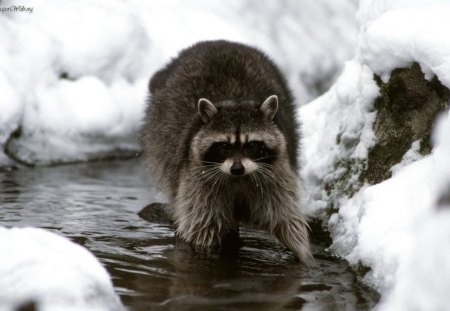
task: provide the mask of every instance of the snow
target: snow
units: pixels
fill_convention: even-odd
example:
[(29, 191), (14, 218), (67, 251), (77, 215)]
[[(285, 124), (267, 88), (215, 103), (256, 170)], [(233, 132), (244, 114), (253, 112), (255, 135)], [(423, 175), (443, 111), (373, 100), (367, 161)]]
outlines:
[[(408, 193), (403, 194), (403, 198), (409, 196), (411, 201), (419, 199), (423, 202), (413, 202), (409, 205), (406, 221), (411, 223), (406, 223), (403, 232), (406, 240), (397, 257), (390, 260), (387, 264), (397, 262), (398, 269), (391, 269), (393, 287), (386, 295), (379, 306), (379, 310), (446, 310), (450, 302), (448, 295), (450, 291), (450, 229), (449, 225), (450, 217), (450, 202), (442, 202), (441, 197), (449, 195), (450, 185), (450, 165), (448, 160), (450, 156), (450, 116), (447, 112), (440, 120), (435, 131), (435, 144), (433, 154), (425, 159), (416, 162), (415, 166), (419, 167), (409, 169), (421, 176), (410, 182), (405, 175), (399, 182), (422, 187), (422, 189), (413, 189)], [(420, 174), (420, 165), (425, 169), (425, 173)], [(422, 195), (410, 195), (417, 191)]]
[(1, 88), (14, 95), (15, 101), (5, 99), (0, 110), (2, 116), (7, 122), (0, 125), (1, 148), (13, 131), (20, 129), (21, 136), (8, 144), (8, 152), (20, 161), (32, 164), (79, 161), (102, 156), (112, 150), (130, 153), (139, 150), (136, 134), (143, 110), (146, 82), (144, 78), (150, 43), (136, 13), (121, 2), (110, 2), (105, 6), (100, 5), (100, 1), (83, 2), (67, 1), (49, 1), (34, 4), (33, 13), (3, 13), (0, 22), (0, 38), (3, 43), (0, 49), (0, 54), (6, 57), (5, 62), (0, 60)]
[(94, 256), (84, 248), (62, 237), (43, 229), (31, 228), (16, 228), (8, 229), (0, 227), (0, 311), (12, 311), (27, 303), (34, 302), (39, 310), (47, 311), (68, 310), (74, 311), (81, 310), (105, 311), (124, 310), (119, 298), (115, 293), (108, 273)]
[[(367, 164), (367, 152), (376, 142), (372, 128), (374, 119), (374, 101), (378, 93), (378, 88), (373, 80), (373, 75), (378, 74), (386, 83), (393, 69), (408, 67), (416, 61), (428, 80), (435, 76), (450, 89), (450, 46), (447, 39), (447, 33), (450, 28), (450, 3), (446, 1), (404, 1), (362, 0), (358, 14), (360, 29), (358, 47), (354, 59), (348, 62), (342, 74), (328, 92), (300, 109), (300, 118), (303, 124), (302, 160), (303, 166), (301, 172), (304, 184), (304, 204), (309, 215), (322, 218), (329, 229), (333, 240), (330, 250), (346, 259), (356, 268), (362, 265), (371, 269), (363, 276), (363, 281), (381, 292), (381, 301), (376, 310), (446, 310), (450, 302), (450, 232), (449, 228), (450, 166), (450, 118), (447, 111), (435, 123), (433, 131), (433, 151), (429, 156), (423, 156), (418, 153), (419, 142), (414, 142), (400, 163), (392, 167), (393, 177), (375, 185), (362, 184), (357, 177)], [(328, 188), (328, 182), (334, 182), (335, 188)]]
[(362, 61), (371, 67), (373, 71), (380, 75), (386, 80), (393, 69), (401, 67), (406, 67), (414, 61), (418, 62), (426, 76), (431, 77), (436, 74), (442, 83), (448, 86), (450, 85), (450, 60), (447, 55), (450, 48), (450, 42), (445, 39), (448, 33), (450, 10), (450, 3), (446, 1), (437, 1), (437, 3), (429, 3), (387, 12), (374, 21), (365, 33), (360, 43)]
[(426, 310), (435, 311), (448, 309), (449, 301), (448, 294), (450, 290), (450, 229), (448, 225), (450, 220), (450, 210), (446, 210), (427, 214), (418, 226), (413, 238), (414, 238), (413, 250), (409, 252), (407, 257), (401, 259), (398, 270), (395, 277), (398, 281), (392, 292), (381, 303), (378, 310), (390, 311), (405, 310)]
[[(311, 216), (322, 217), (330, 198), (325, 195), (324, 184), (337, 178), (346, 173), (341, 170), (334, 170), (335, 163), (345, 160), (353, 160), (355, 165), (360, 160), (367, 157), (368, 148), (374, 144), (374, 135), (371, 129), (375, 116), (371, 104), (379, 94), (378, 89), (373, 79), (373, 74), (370, 68), (354, 60), (346, 63), (343, 73), (329, 91), (311, 103), (302, 107), (299, 114), (302, 125), (302, 160), (302, 169), (301, 173), (304, 181), (304, 207)], [(341, 194), (330, 194), (336, 201)], [(338, 136), (342, 144), (335, 144)]]
[[(140, 151), (138, 132), (142, 120), (149, 77), (180, 50), (201, 40), (214, 39), (226, 39), (251, 44), (265, 51), (277, 62), (288, 78), (299, 104), (305, 103), (326, 89), (340, 71), (345, 60), (353, 56), (356, 39), (356, 5), (353, 0), (319, 1), (306, 1), (286, 0), (274, 2), (269, 0), (259, 1), (257, 7), (251, 0), (213, 1), (201, 0), (185, 2), (180, 0), (160, 1), (131, 0), (127, 2), (116, 0), (106, 1), (96, 0), (76, 1), (47, 0), (36, 2), (1, 1), (2, 9), (18, 4), (33, 9), (32, 13), (26, 12), (2, 12), (0, 22), (0, 93), (0, 167), (13, 164), (4, 151), (18, 161), (30, 164), (48, 164), (81, 161), (112, 156), (128, 156)], [(20, 135), (11, 139), (13, 132)]]

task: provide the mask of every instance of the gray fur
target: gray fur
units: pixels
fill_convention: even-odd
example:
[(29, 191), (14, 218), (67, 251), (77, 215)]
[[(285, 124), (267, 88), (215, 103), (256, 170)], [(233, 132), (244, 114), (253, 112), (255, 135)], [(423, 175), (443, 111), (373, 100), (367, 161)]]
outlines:
[[(270, 232), (297, 255), (305, 263), (312, 259), (308, 237), (308, 225), (299, 208), (297, 162), (298, 135), (293, 102), (285, 81), (276, 66), (261, 52), (245, 45), (223, 41), (211, 41), (199, 43), (182, 51), (176, 59), (154, 75), (149, 84), (151, 95), (147, 109), (142, 138), (145, 160), (156, 183), (168, 197), (169, 210), (179, 236), (196, 246), (207, 247), (220, 245), (225, 234), (231, 230), (236, 230), (240, 223), (259, 227)], [(257, 137), (273, 150), (273, 163), (257, 163), (257, 169), (251, 173), (237, 177), (223, 173), (219, 165), (202, 162), (203, 156), (213, 143), (222, 140), (226, 137)]]

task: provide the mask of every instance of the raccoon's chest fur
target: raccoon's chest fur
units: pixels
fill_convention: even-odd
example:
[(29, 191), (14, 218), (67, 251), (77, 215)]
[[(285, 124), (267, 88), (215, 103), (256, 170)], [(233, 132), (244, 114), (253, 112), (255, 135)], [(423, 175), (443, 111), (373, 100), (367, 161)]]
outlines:
[(251, 195), (245, 194), (245, 190), (249, 190), (254, 187), (249, 187), (250, 183), (241, 184), (243, 183), (238, 183), (232, 186), (233, 197), (232, 201), (233, 207), (233, 214), (234, 220), (238, 223), (251, 224), (252, 214), (252, 209), (251, 211), (252, 204), (255, 200), (252, 201)]
[(224, 200), (228, 201), (232, 204), (231, 208), (234, 221), (239, 224), (259, 226), (259, 218), (265, 207), (264, 202), (268, 202), (273, 195), (273, 193), (267, 190), (271, 187), (267, 185), (257, 185), (249, 178), (243, 178), (239, 180), (231, 180), (228, 186), (224, 186), (224, 190), (226, 193)]

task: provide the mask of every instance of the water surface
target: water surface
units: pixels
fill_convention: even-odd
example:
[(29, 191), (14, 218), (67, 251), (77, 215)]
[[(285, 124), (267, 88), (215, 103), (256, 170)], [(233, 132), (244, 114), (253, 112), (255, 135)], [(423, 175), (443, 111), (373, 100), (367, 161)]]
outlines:
[(225, 251), (206, 254), (195, 252), (176, 238), (170, 225), (151, 223), (138, 217), (137, 212), (149, 203), (160, 200), (139, 160), (134, 160), (78, 164), (53, 167), (27, 168), (9, 172), (0, 172), (0, 226), (31, 226), (45, 228), (65, 236), (89, 249), (99, 258), (112, 276), (114, 285), (124, 304), (132, 310), (358, 310), (368, 310), (375, 305), (376, 295), (357, 282), (354, 274), (345, 261), (335, 258), (326, 252), (323, 241), (314, 241), (313, 252), (317, 263), (312, 267), (306, 268), (296, 261), (293, 255), (265, 233), (256, 230), (244, 229), (241, 233), (244, 245), (236, 251)]

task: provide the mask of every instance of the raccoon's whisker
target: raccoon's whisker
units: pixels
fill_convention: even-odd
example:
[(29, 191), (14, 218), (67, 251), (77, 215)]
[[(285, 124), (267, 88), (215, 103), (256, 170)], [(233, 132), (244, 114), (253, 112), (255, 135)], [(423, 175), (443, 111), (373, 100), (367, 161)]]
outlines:
[(272, 169), (274, 166), (272, 164), (266, 163), (258, 163), (259, 166), (266, 168)]
[(258, 191), (261, 195), (262, 197), (263, 191), (263, 184), (259, 177), (257, 173), (250, 175), (251, 179), (254, 183), (257, 189), (257, 193)]
[(205, 179), (209, 177), (210, 175), (214, 174), (216, 169), (213, 166), (212, 168), (208, 168), (207, 170), (202, 169), (201, 171), (196, 172), (195, 177), (199, 179)]
[(260, 165), (257, 170), (266, 174), (272, 177), (272, 178), (276, 178), (274, 174), (271, 169), (271, 165), (270, 167), (268, 166)]
[[(252, 160), (255, 161), (256, 161), (268, 159), (275, 158), (274, 156), (264, 156), (266, 157), (262, 157), (255, 159)], [(265, 164), (267, 163), (262, 163)]]
[(264, 187), (268, 180), (270, 183), (270, 179), (260, 171), (256, 171), (255, 173), (256, 173), (255, 175), (257, 176), (259, 181), (261, 185), (261, 187)]
[(274, 175), (270, 172), (263, 168), (259, 168), (259, 169), (255, 171), (261, 179), (265, 182), (273, 185), (276, 184), (276, 179)]
[(212, 171), (208, 173), (202, 181), (207, 182), (211, 182), (216, 179), (220, 174), (221, 173), (220, 169), (213, 169)]
[(213, 185), (212, 189), (215, 193), (215, 191), (219, 191), (221, 187), (220, 187), (223, 181), (225, 180), (226, 176), (223, 172), (220, 172), (218, 179), (218, 181), (214, 184)]
[[(223, 173), (219, 170), (219, 172), (218, 170), (214, 176), (215, 177), (217, 177), (211, 186), (211, 188), (207, 195), (207, 197), (211, 197), (209, 196), (214, 193), (217, 190), (221, 188), (218, 185), (220, 184), (220, 180), (222, 177)], [(212, 178), (211, 179), (212, 181)]]
[(201, 161), (201, 163), (210, 164), (216, 165), (218, 166), (221, 164), (217, 162), (205, 161)]
[(265, 170), (260, 170), (261, 175), (265, 177), (267, 181), (271, 183), (272, 184), (278, 184), (278, 179), (272, 172)]
[(259, 171), (267, 177), (269, 177), (272, 179), (276, 180), (277, 178), (275, 174), (274, 174), (272, 170), (273, 170), (273, 165), (267, 164), (261, 164), (261, 162), (258, 166), (257, 172), (258, 171)]
[(216, 167), (211, 167), (213, 168), (208, 168), (208, 170), (207, 171), (203, 170), (198, 172), (195, 176), (196, 180), (200, 181), (201, 182), (206, 182), (212, 180), (219, 171), (220, 173), (220, 168)]

